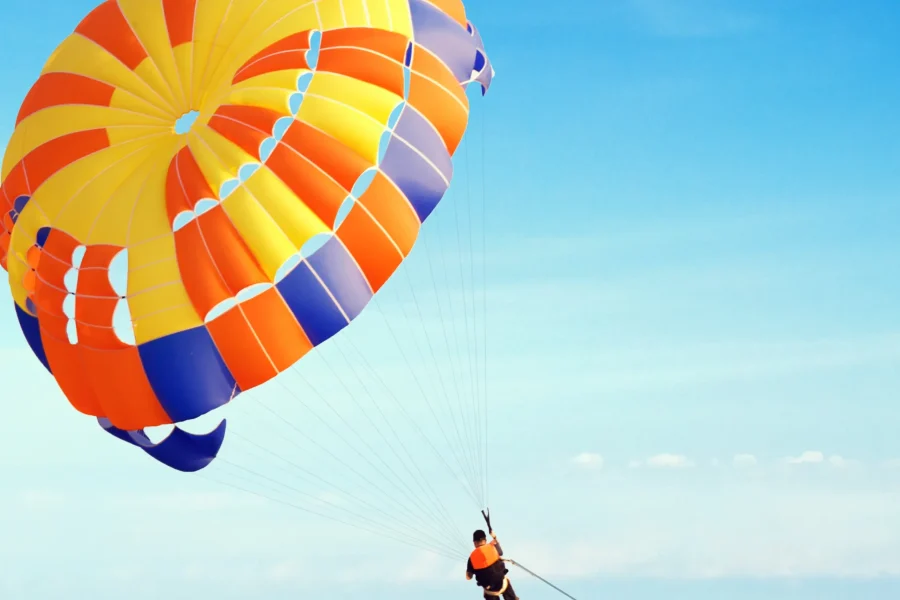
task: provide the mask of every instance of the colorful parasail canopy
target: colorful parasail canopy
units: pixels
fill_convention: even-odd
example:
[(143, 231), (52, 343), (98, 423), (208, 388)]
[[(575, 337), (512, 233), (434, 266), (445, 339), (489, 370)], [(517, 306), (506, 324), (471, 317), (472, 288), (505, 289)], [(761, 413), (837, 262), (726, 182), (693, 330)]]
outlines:
[(212, 462), (224, 439), (225, 421), (209, 434), (194, 435), (176, 427), (165, 440), (153, 444), (142, 429), (194, 419), (271, 379), (348, 325), (409, 254), (422, 224), (447, 191), (452, 175), (451, 158), (468, 126), (466, 85), (477, 81), (486, 92), (494, 72), (459, 0), (108, 0), (91, 12), (53, 53), (22, 105), (2, 165), (0, 264), (6, 268), (19, 322), (32, 351), (52, 374), (75, 410), (96, 417), (104, 429), (175, 469), (195, 472)]

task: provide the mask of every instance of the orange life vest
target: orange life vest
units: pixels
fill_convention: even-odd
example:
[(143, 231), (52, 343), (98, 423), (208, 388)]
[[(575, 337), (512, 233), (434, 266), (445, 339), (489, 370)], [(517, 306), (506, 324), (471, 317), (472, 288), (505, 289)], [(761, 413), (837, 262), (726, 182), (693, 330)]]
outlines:
[(470, 556), (472, 567), (476, 571), (489, 568), (501, 559), (494, 545), (492, 543), (485, 544), (474, 549)]

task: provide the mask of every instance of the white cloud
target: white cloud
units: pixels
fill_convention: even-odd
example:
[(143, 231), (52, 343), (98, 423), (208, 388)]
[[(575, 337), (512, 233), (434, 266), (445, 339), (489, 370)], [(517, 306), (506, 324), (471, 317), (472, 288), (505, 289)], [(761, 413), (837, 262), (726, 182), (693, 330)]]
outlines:
[(836, 454), (827, 457), (822, 451), (805, 451), (797, 456), (784, 457), (783, 462), (790, 465), (817, 464), (828, 464), (836, 468), (847, 468), (859, 464), (859, 461), (846, 458), (840, 455)]
[(687, 458), (686, 456), (666, 453), (648, 457), (645, 462), (646, 466), (653, 468), (682, 468), (693, 467), (694, 463)]
[(851, 459), (848, 459), (839, 455), (833, 455), (828, 458), (828, 462), (833, 466), (837, 468), (847, 468), (855, 466), (859, 464), (859, 461)]
[(820, 451), (805, 451), (798, 456), (792, 457), (787, 457), (784, 459), (787, 464), (819, 464), (825, 461), (825, 455)]
[(732, 462), (735, 467), (740, 468), (747, 468), (755, 466), (759, 463), (757, 459), (753, 454), (744, 453), (734, 455)]
[(577, 466), (588, 469), (598, 469), (603, 467), (604, 463), (604, 459), (601, 455), (596, 453), (584, 452), (572, 458), (572, 462)]

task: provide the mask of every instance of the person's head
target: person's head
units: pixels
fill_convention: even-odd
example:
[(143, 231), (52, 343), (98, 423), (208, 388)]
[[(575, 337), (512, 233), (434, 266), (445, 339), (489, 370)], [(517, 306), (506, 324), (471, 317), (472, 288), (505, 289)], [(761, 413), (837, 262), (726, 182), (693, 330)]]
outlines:
[(473, 543), (476, 548), (485, 544), (487, 538), (485, 532), (482, 530), (476, 530), (473, 534)]

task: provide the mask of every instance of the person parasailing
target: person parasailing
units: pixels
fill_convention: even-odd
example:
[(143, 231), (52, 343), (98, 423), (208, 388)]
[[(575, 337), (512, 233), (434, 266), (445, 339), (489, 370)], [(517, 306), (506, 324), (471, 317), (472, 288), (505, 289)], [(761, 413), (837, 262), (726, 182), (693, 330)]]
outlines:
[(507, 576), (508, 571), (502, 558), (504, 552), (497, 539), (496, 533), (491, 529), (490, 534), (493, 539), (489, 544), (485, 532), (479, 529), (474, 532), (473, 537), (474, 549), (471, 553), (467, 562), (466, 573), (466, 579), (470, 580), (474, 577), (478, 586), (484, 588), (484, 598), (488, 600), (502, 596), (503, 600), (519, 600)]

